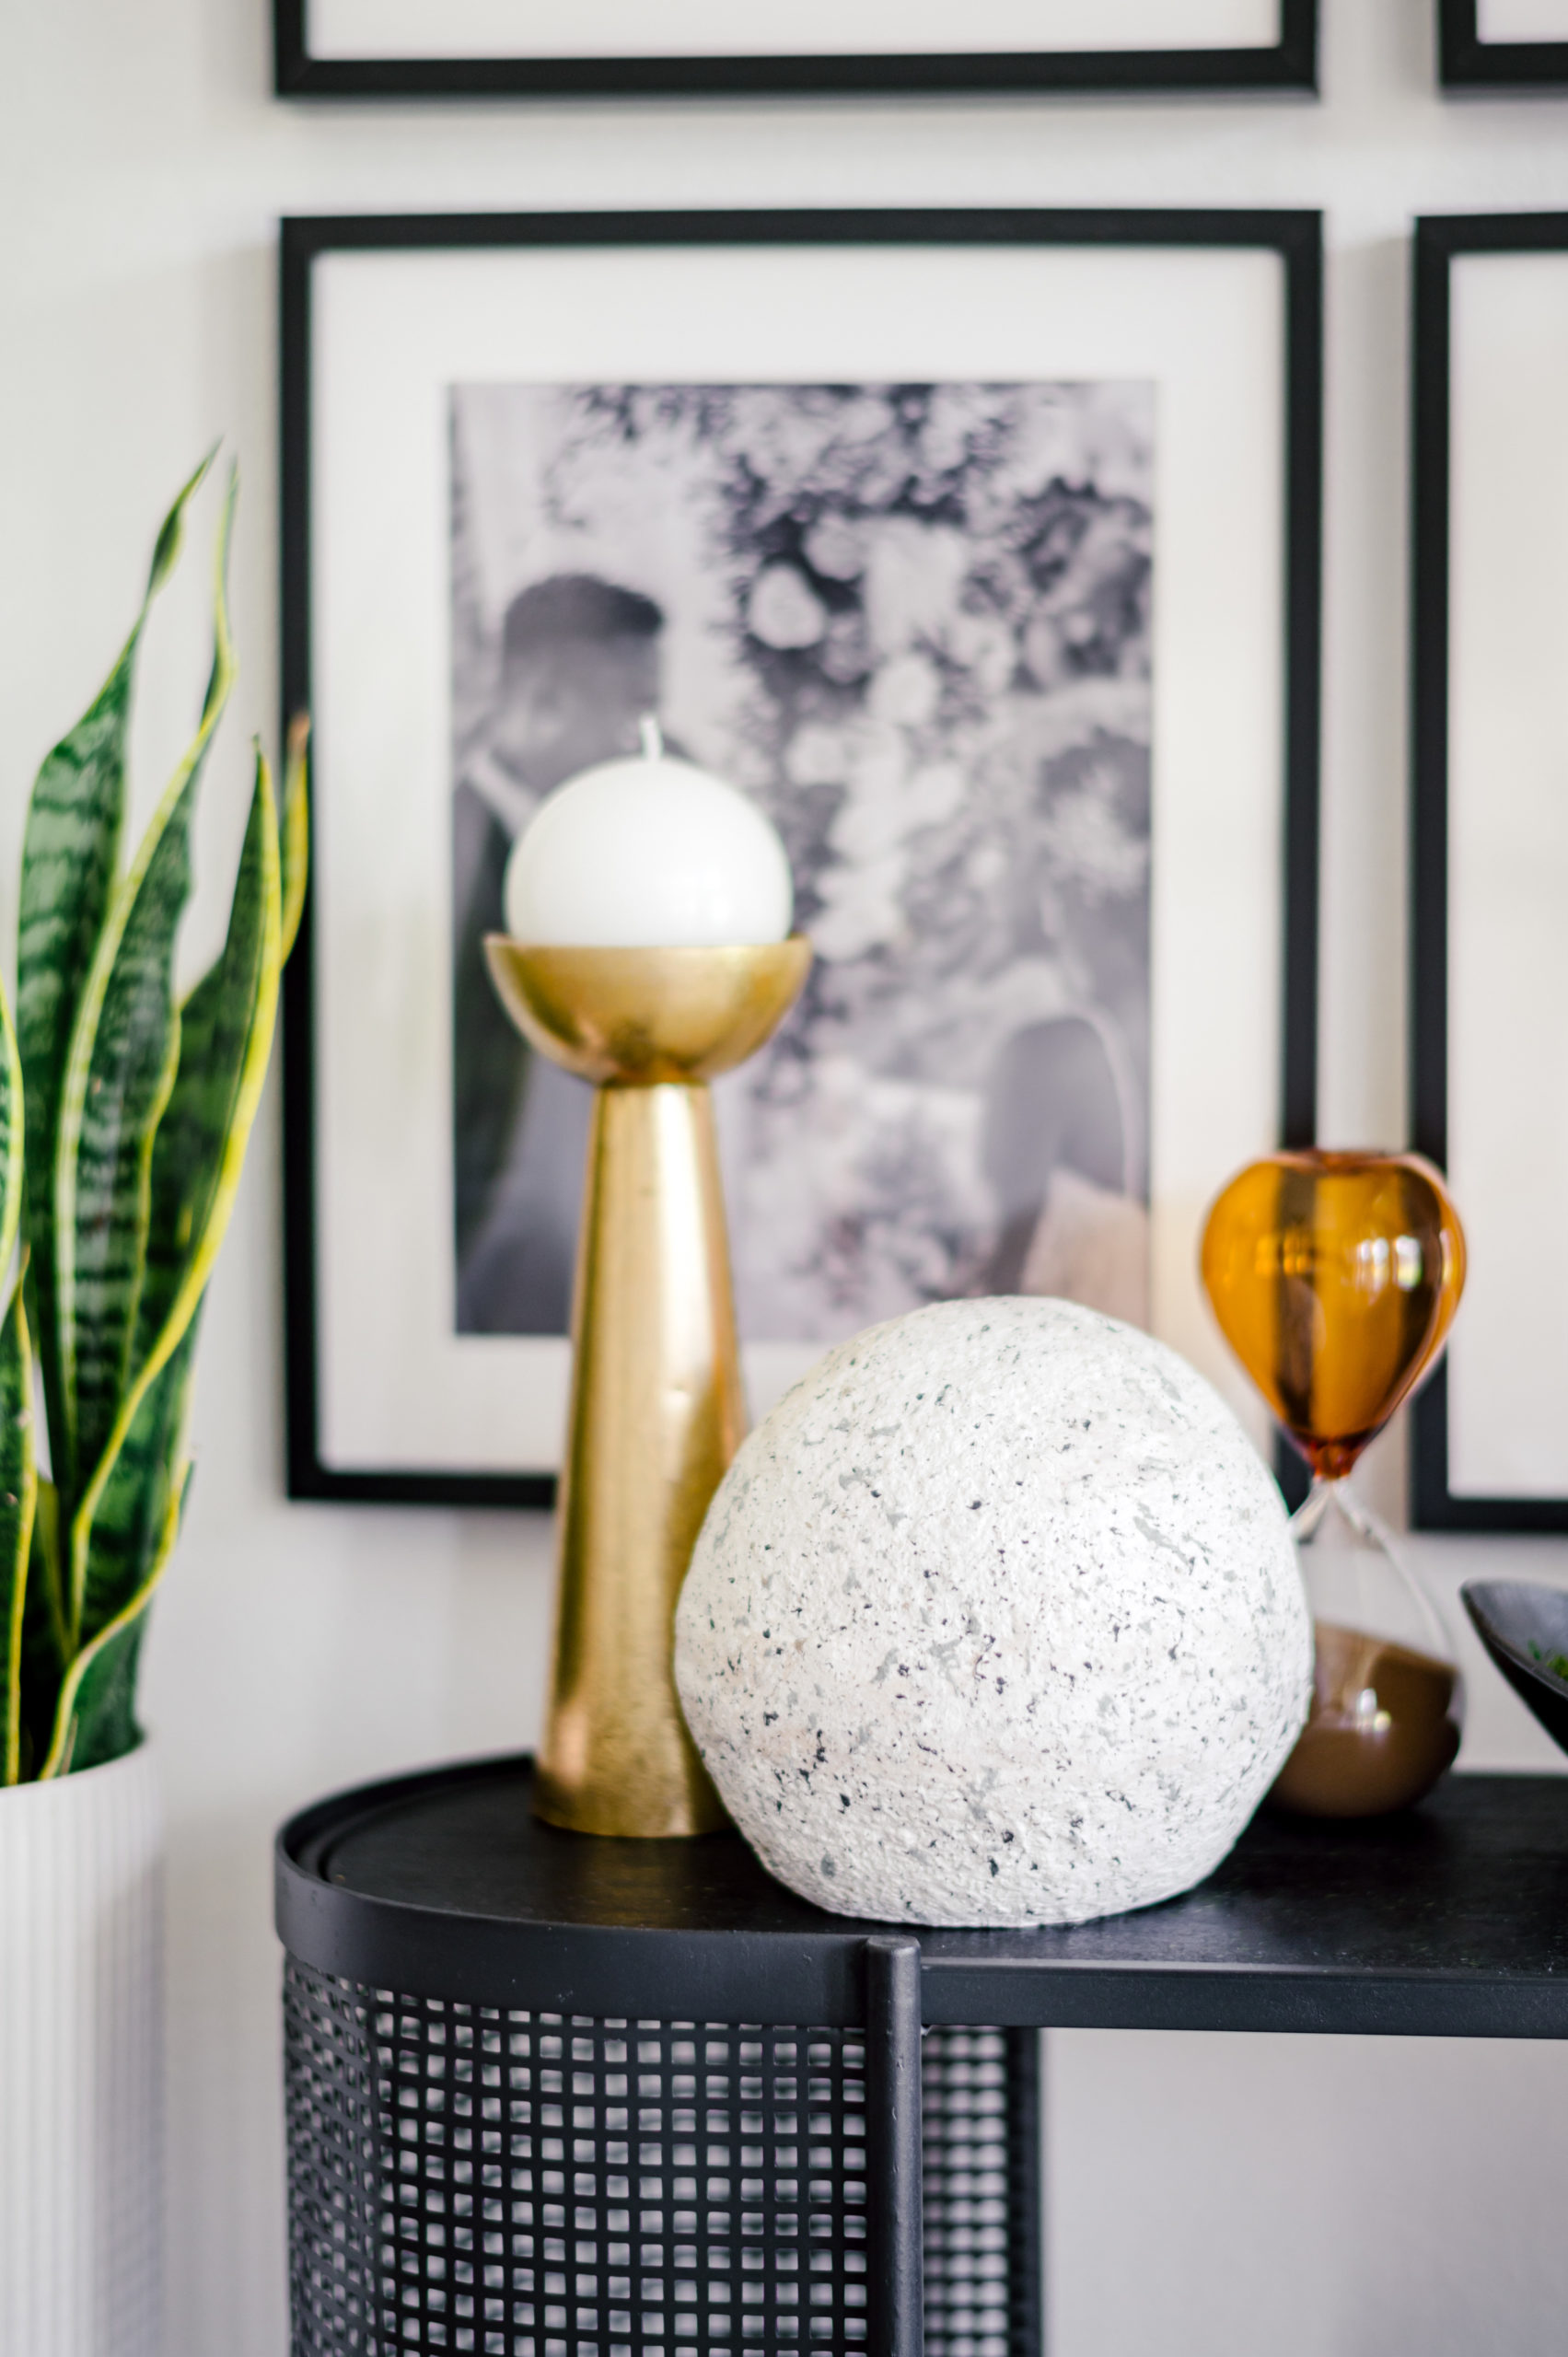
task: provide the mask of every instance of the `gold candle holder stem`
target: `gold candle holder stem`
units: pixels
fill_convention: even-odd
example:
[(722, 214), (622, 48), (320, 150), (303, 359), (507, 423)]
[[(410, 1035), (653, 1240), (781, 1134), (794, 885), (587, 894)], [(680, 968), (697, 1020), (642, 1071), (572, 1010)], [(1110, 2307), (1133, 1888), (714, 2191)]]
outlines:
[(560, 1494), (555, 1640), (547, 1721), (536, 1781), (536, 1811), (550, 1822), (580, 1832), (648, 1838), (703, 1834), (728, 1822), (685, 1726), (673, 1680), (673, 1621), (680, 1588), (706, 1509), (744, 1433), (745, 1416), (716, 1140), (707, 1079), (741, 1062), (770, 1038), (804, 986), (811, 953), (803, 938), (753, 947), (633, 949), (547, 948), (492, 936), (486, 953), (502, 1003), (533, 1047), (596, 1085), (573, 1311), (574, 1365), (568, 1439)]
[(677, 1708), (671, 1709), (674, 1608), (706, 1508), (742, 1436), (746, 1421), (710, 1090), (701, 1084), (601, 1085), (593, 1109), (573, 1323), (575, 1346), (566, 1462), (562, 1492), (554, 1666), (547, 1731), (539, 1763), (536, 1807), (552, 1823), (598, 1834), (684, 1835), (719, 1829), (728, 1821)]

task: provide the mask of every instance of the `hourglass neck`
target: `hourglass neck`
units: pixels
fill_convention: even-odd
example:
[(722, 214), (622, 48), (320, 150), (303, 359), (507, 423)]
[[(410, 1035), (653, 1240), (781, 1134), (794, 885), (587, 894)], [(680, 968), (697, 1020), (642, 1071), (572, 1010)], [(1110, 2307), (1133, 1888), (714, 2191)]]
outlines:
[[(1316, 1574), (1308, 1568), (1331, 1562), (1347, 1548), (1370, 1569), (1381, 1563), (1415, 1608), (1412, 1635), (1397, 1641), (1413, 1643), (1440, 1659), (1453, 1659), (1452, 1643), (1429, 1596), (1388, 1527), (1351, 1492), (1348, 1480), (1315, 1477), (1307, 1500), (1291, 1518), (1290, 1527), (1311, 1593)], [(1342, 1617), (1332, 1610), (1326, 1615), (1318, 1596), (1312, 1596), (1316, 1619)]]
[(1356, 1533), (1370, 1543), (1387, 1544), (1386, 1535), (1370, 1514), (1351, 1492), (1348, 1471), (1333, 1477), (1315, 1470), (1307, 1497), (1291, 1516), (1291, 1531), (1299, 1542), (1312, 1537), (1331, 1509), (1340, 1514)]

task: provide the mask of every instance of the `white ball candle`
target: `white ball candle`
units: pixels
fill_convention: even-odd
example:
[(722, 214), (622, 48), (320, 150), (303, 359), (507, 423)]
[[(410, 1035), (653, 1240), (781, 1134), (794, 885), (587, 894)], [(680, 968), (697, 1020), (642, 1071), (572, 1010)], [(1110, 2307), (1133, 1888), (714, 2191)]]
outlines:
[(770, 821), (738, 791), (694, 764), (664, 753), (656, 724), (645, 721), (643, 756), (600, 764), (566, 782), (544, 801), (511, 853), (504, 888), (506, 922), (512, 938), (535, 946), (754, 946), (785, 938), (793, 919), (793, 884), (784, 845)]

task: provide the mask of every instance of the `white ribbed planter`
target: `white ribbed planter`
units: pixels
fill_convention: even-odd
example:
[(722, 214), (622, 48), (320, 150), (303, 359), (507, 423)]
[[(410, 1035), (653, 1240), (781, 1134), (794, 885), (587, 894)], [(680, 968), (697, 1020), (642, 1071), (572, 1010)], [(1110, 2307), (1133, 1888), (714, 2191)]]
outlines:
[(123, 1759), (54, 1782), (0, 1789), (0, 2353), (13, 2357), (159, 2357), (162, 2178), (162, 1809), (157, 1767), (145, 1744)]

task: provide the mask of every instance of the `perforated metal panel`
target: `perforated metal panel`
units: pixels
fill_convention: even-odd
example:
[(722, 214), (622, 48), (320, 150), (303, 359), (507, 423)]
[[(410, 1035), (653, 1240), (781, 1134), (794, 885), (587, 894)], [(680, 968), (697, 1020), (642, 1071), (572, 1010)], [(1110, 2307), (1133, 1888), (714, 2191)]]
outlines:
[(1018, 2241), (1012, 2217), (1008, 2040), (995, 2029), (939, 2029), (925, 2033), (922, 2056), (925, 2357), (1010, 2357), (1018, 2307), (1009, 2247)]
[[(865, 2052), (857, 2031), (566, 2017), (405, 1998), (331, 1980), (291, 1958), (285, 1976), (295, 2357), (470, 2351), (494, 2357), (857, 2356), (867, 2341)], [(1035, 2219), (1021, 2215), (1009, 2147), (1009, 2042), (997, 2031), (930, 2030), (923, 2045), (929, 2357), (1019, 2357), (1031, 2326)]]

